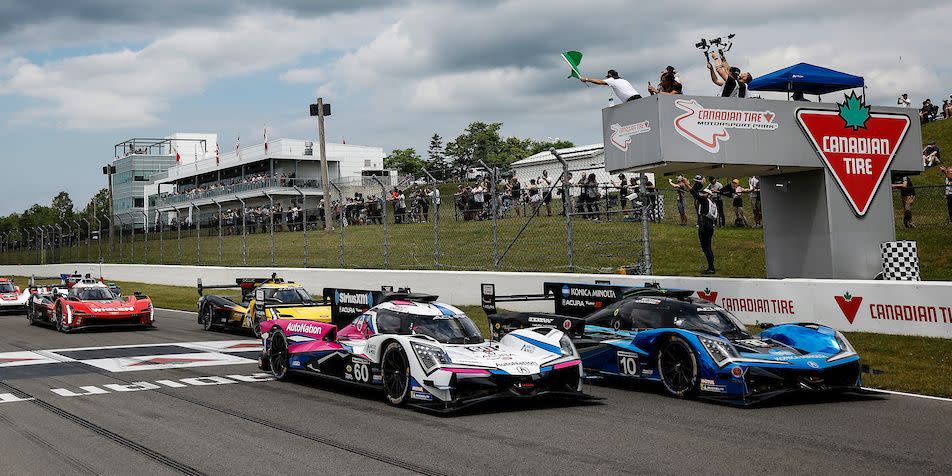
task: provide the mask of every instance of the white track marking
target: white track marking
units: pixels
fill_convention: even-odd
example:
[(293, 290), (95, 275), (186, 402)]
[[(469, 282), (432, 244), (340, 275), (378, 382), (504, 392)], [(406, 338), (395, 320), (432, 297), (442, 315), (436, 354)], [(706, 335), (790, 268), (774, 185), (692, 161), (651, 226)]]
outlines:
[(935, 396), (926, 395), (903, 392), (880, 389), (874, 388), (862, 387), (862, 389), (873, 392), (889, 394), (896, 395), (919, 398), (942, 401), (947, 402), (952, 402), (952, 398), (939, 397)]

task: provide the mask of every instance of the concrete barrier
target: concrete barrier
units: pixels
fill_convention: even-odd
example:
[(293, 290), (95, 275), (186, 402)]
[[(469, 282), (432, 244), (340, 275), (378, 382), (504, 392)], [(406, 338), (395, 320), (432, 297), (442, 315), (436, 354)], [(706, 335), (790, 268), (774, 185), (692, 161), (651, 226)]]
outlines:
[[(208, 284), (233, 283), (236, 277), (267, 277), (272, 271), (283, 277), (300, 283), (317, 294), (324, 287), (375, 289), (385, 285), (438, 294), (444, 301), (458, 305), (480, 305), (480, 283), (494, 283), (498, 294), (541, 293), (543, 282), (593, 283), (597, 281), (621, 285), (642, 285), (646, 282), (657, 282), (666, 287), (694, 290), (698, 296), (726, 308), (747, 324), (762, 322), (813, 322), (828, 325), (839, 330), (952, 338), (952, 282), (918, 282), (788, 279), (784, 280), (587, 274), (482, 272), (474, 271), (367, 270), (361, 269), (277, 268), (255, 268), (195, 266), (103, 264), (59, 264), (43, 265), (0, 266), (1, 275), (56, 275), (74, 270), (114, 280), (194, 287), (198, 277)], [(550, 311), (553, 304), (546, 302), (506, 303), (508, 309)]]

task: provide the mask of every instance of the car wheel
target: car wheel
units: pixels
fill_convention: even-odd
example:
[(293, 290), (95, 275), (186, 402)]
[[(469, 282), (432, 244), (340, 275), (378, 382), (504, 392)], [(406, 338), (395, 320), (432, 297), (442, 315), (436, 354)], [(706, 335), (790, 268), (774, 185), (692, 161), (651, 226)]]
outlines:
[(410, 374), (409, 363), (405, 353), (402, 347), (399, 343), (393, 342), (386, 347), (381, 361), (382, 383), (385, 394), (389, 403), (395, 406), (401, 406), (406, 404), (409, 399), (410, 389)]
[(204, 330), (209, 331), (213, 330), (214, 326), (213, 321), (213, 311), (210, 306), (206, 306), (202, 309), (201, 320)]
[(64, 319), (62, 309), (62, 307), (57, 307), (55, 313), (56, 318), (55, 319), (55, 324), (56, 330), (60, 332), (67, 333), (68, 331), (68, 327), (64, 325)]
[(289, 370), (289, 358), (290, 356), (286, 336), (279, 330), (272, 332), (269, 338), (268, 351), (268, 363), (272, 373), (276, 380), (283, 380), (287, 379)]
[(657, 366), (661, 380), (666, 390), (670, 395), (681, 398), (695, 395), (698, 388), (698, 362), (695, 354), (689, 344), (679, 337), (673, 337), (662, 346), (657, 356)]
[(29, 321), (30, 325), (35, 325), (35, 313), (32, 305), (28, 305), (27, 308), (27, 317)]
[(257, 317), (255, 317), (251, 320), (253, 320), (252, 325), (252, 331), (254, 335), (257, 339), (261, 337), (260, 322)]

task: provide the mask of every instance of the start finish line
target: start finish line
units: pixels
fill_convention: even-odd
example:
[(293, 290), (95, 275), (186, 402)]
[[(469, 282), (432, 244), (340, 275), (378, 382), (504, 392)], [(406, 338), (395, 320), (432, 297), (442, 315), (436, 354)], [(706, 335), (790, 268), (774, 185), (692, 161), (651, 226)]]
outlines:
[[(838, 104), (674, 95), (657, 95), (603, 109), (602, 113), (606, 168), (611, 172), (650, 171), (668, 176), (679, 174), (736, 178), (755, 175), (761, 178), (767, 270), (768, 278), (812, 278), (871, 279), (882, 270), (880, 243), (895, 241), (894, 210), (889, 185), (889, 173), (921, 173), (921, 132), (916, 110), (865, 105), (855, 94), (845, 98)], [(626, 131), (636, 124), (638, 133), (627, 134), (622, 142), (618, 140), (619, 131)]]

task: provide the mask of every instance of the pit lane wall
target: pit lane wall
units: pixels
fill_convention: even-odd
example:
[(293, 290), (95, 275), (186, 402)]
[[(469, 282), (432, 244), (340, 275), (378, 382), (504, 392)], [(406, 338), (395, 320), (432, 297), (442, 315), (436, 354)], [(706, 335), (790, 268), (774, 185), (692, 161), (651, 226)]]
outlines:
[[(414, 291), (438, 294), (443, 301), (458, 305), (480, 305), (480, 283), (494, 283), (497, 295), (541, 293), (543, 282), (600, 283), (637, 286), (656, 281), (665, 287), (687, 289), (729, 310), (746, 324), (800, 322), (814, 322), (845, 331), (926, 336), (952, 338), (952, 282), (894, 282), (880, 281), (789, 279), (784, 280), (587, 274), (478, 272), (472, 271), (366, 270), (357, 269), (251, 268), (232, 267), (105, 264), (42, 265), (0, 266), (0, 275), (25, 275), (50, 276), (75, 270), (112, 280), (195, 287), (197, 277), (207, 284), (229, 284), (239, 277), (268, 277), (272, 271), (285, 278), (300, 283), (316, 294), (325, 287), (361, 289), (377, 289), (381, 286), (408, 287)], [(553, 311), (553, 303), (543, 301), (526, 303), (504, 303), (499, 306), (513, 310)]]

